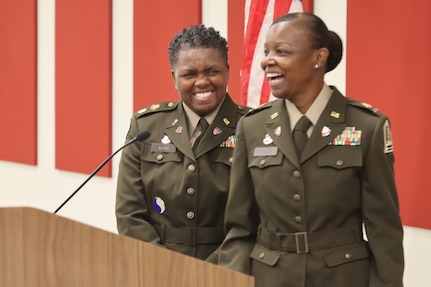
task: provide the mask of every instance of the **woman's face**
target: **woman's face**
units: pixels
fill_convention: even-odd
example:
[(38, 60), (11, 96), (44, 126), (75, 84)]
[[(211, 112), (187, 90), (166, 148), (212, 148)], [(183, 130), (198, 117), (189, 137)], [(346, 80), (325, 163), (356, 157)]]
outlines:
[(187, 106), (193, 110), (197, 114), (202, 117), (212, 112), (221, 103), (225, 96), (229, 77), (229, 68), (224, 59), (217, 48), (193, 48), (192, 49), (180, 50), (177, 62), (173, 68), (172, 73), (175, 86), (181, 98)]
[[(316, 81), (318, 78), (315, 67), (317, 63), (317, 58), (318, 50), (312, 48), (312, 44), (308, 33), (302, 21), (297, 19), (289, 21), (276, 23), (270, 27), (266, 37), (266, 41), (264, 45), (265, 57), (261, 63), (261, 67), (265, 72), (273, 95), (278, 98), (286, 98), (290, 100), (294, 99), (306, 91), (312, 81)], [(322, 82), (324, 77), (320, 76)]]

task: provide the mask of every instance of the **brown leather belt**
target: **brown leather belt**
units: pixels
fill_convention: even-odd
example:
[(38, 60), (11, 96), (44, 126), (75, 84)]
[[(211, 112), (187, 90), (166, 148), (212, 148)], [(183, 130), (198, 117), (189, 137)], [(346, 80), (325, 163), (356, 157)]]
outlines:
[(158, 225), (154, 225), (157, 232), (158, 232), (162, 244), (166, 242), (169, 243), (177, 243), (184, 244), (188, 246), (195, 246), (198, 244), (212, 244), (221, 243), (225, 236), (224, 227), (189, 227), (179, 228), (169, 227)]
[(307, 253), (311, 250), (333, 247), (338, 246), (355, 243), (360, 243), (363, 239), (361, 227), (345, 227), (308, 233), (307, 232), (285, 233), (277, 233), (270, 231), (260, 225), (259, 228), (257, 237), (259, 243), (270, 249), (290, 252), (303, 253)]

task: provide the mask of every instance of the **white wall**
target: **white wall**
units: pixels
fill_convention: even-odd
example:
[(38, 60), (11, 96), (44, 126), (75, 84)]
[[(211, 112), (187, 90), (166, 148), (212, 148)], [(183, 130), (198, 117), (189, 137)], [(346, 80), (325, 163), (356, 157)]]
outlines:
[[(0, 161), (0, 206), (29, 206), (52, 212), (86, 179), (86, 175), (55, 170), (55, 144), (54, 139), (55, 131), (54, 108), (54, 24), (55, 0), (38, 0), (38, 166), (32, 166)], [(133, 0), (113, 0), (113, 151), (123, 144), (133, 107)], [(118, 171), (119, 155), (113, 158), (113, 178), (94, 177), (58, 214), (108, 231), (116, 233), (114, 210), (116, 178)], [(431, 287), (431, 273), (428, 268), (431, 264), (431, 230), (405, 227), (405, 251), (406, 257), (405, 286), (424, 287)], [(314, 0), (315, 13), (324, 19), (330, 29), (338, 33), (345, 43), (346, 37), (346, 10), (347, 0)], [(227, 0), (203, 0), (203, 23), (214, 26), (226, 37), (227, 33)], [(328, 74), (326, 79), (327, 83), (336, 85), (341, 91), (345, 92), (345, 58), (336, 69)]]

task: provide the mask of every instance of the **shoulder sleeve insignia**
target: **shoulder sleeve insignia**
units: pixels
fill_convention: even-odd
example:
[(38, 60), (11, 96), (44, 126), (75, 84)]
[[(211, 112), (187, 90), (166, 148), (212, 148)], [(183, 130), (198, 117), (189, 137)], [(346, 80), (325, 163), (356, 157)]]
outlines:
[(393, 144), (391, 132), (390, 125), (388, 120), (386, 120), (383, 127), (384, 146), (384, 153), (392, 153), (393, 151)]

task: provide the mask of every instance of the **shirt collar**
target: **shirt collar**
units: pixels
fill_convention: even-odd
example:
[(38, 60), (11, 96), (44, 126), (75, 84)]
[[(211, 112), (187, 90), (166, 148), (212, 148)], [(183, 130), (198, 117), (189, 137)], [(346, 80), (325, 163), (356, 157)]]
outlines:
[[(199, 121), (201, 117), (198, 115), (183, 102), (182, 103), (186, 115), (187, 117), (187, 122), (188, 126), (189, 138), (193, 134)], [(210, 126), (214, 120), (222, 105), (224, 101), (224, 98), (223, 100), (215, 110), (209, 114), (204, 117)]]
[[(305, 114), (311, 122), (313, 126), (315, 126), (321, 114), (329, 101), (330, 97), (331, 97), (332, 91), (330, 87), (324, 83), (322, 88), (319, 94)], [(291, 129), (292, 131), (297, 122), (303, 115), (297, 108), (293, 103), (286, 99), (285, 101), (290, 121)]]

